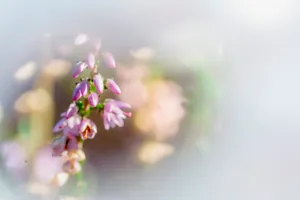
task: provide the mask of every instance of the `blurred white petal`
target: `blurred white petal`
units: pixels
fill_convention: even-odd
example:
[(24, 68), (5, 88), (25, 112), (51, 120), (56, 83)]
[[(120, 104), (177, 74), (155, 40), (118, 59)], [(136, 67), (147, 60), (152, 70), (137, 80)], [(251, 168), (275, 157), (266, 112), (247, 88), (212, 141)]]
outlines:
[(85, 34), (79, 34), (75, 39), (74, 44), (77, 46), (79, 46), (83, 44), (88, 41), (88, 36)]
[(32, 77), (36, 71), (37, 69), (37, 64), (35, 62), (31, 61), (32, 62), (29, 62), (19, 68), (14, 74), (15, 79), (19, 81), (27, 80), (28, 79)]

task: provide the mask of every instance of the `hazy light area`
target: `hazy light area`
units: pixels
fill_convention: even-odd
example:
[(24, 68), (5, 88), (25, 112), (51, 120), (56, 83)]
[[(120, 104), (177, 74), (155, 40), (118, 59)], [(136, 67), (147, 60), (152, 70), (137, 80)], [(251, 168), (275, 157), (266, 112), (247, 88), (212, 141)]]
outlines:
[[(61, 200), (166, 200), (300, 200), (300, 93), (298, 87), (300, 83), (300, 2), (293, 0), (233, 0), (139, 1), (135, 0), (113, 1), (28, 1), (2, 0), (0, 4), (0, 57), (1, 61), (0, 74), (1, 87), (0, 96), (0, 200), (38, 199)], [(67, 156), (53, 157), (50, 146), (53, 136), (52, 129), (72, 100), (72, 93), (78, 79), (71, 79), (77, 61), (85, 60), (95, 44), (100, 49), (113, 55), (116, 62), (115, 70), (101, 65), (97, 71), (103, 76), (112, 78), (123, 92), (118, 96), (108, 92), (100, 98), (114, 98), (131, 104), (132, 117), (125, 121), (124, 127), (105, 130), (101, 114), (95, 113), (90, 116), (99, 129), (94, 139), (86, 141), (83, 146), (84, 154), (76, 152), (76, 156), (86, 157), (86, 163), (82, 168), (82, 177), (65, 173), (61, 167)]]

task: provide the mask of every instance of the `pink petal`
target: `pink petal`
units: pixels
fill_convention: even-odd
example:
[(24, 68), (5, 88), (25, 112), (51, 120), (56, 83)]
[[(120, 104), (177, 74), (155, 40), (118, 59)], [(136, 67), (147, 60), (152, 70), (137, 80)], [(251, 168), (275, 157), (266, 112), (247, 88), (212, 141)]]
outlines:
[(101, 47), (101, 40), (98, 39), (95, 43), (95, 51), (98, 53), (100, 51)]
[(77, 115), (75, 115), (71, 117), (67, 120), (67, 124), (70, 129), (71, 127), (71, 129), (80, 124), (81, 120), (79, 116)]
[(106, 115), (108, 115), (105, 111), (103, 115), (104, 128), (107, 130), (109, 130), (110, 126), (108, 120), (108, 116)]
[(89, 135), (87, 135), (89, 139), (93, 139), (95, 137), (96, 133), (97, 132), (93, 132), (93, 131), (89, 133), (87, 134)]
[(74, 115), (78, 112), (78, 108), (75, 103), (74, 103), (70, 104), (70, 105), (68, 109), (64, 115), (65, 118), (68, 118)]
[(105, 52), (107, 53), (103, 53), (103, 56), (105, 64), (110, 68), (115, 68), (116, 66), (115, 60), (114, 59), (111, 53)]
[(108, 102), (116, 105), (117, 107), (122, 108), (131, 108), (131, 105), (127, 103), (120, 101), (119, 101), (112, 99), (106, 99), (106, 102)]
[(52, 152), (53, 150), (52, 155), (55, 156), (60, 156), (61, 154), (64, 150), (65, 145), (66, 141), (67, 138), (64, 136), (63, 136), (59, 138), (54, 140), (52, 143)]
[(92, 92), (88, 97), (89, 104), (93, 107), (97, 106), (97, 105), (99, 101), (98, 95), (94, 92)]
[(74, 150), (78, 149), (78, 142), (76, 138), (77, 137), (71, 137), (67, 138), (70, 140), (68, 140), (67, 149), (70, 150)]
[(89, 53), (87, 60), (88, 67), (89, 69), (93, 69), (95, 65), (96, 61), (95, 55), (93, 53)]
[(77, 84), (73, 92), (72, 98), (75, 102), (76, 101), (82, 97), (81, 90), (80, 92), (81, 83)]
[(94, 75), (93, 80), (95, 86), (98, 93), (101, 94), (103, 93), (104, 89), (104, 85), (102, 76), (98, 73), (99, 74)]
[(63, 130), (63, 128), (65, 128), (67, 124), (65, 119), (64, 118), (62, 119), (57, 123), (53, 129), (53, 132), (58, 132)]
[(114, 93), (118, 95), (121, 94), (121, 90), (119, 86), (115, 83), (115, 81), (111, 79), (107, 79), (106, 85), (108, 89), (112, 91)]
[(86, 96), (88, 94), (89, 90), (89, 82), (86, 80), (85, 80), (81, 82), (80, 85), (80, 91), (82, 96)]
[(112, 115), (112, 120), (114, 123), (115, 124), (120, 127), (123, 127), (124, 125), (124, 124), (123, 120), (119, 118), (115, 115)]
[(81, 121), (81, 123), (79, 129), (80, 132), (82, 132), (86, 129), (89, 124), (89, 120), (85, 118)]
[(87, 65), (86, 64), (82, 62), (78, 62), (73, 72), (72, 76), (73, 78), (77, 78), (87, 67)]
[(91, 120), (89, 120), (91, 128), (93, 132), (97, 133), (97, 127), (95, 123)]

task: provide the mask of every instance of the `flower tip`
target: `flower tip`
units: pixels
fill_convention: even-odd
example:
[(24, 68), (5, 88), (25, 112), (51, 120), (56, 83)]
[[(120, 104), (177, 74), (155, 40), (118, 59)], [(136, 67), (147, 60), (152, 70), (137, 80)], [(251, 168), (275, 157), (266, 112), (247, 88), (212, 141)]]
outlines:
[(87, 60), (88, 67), (89, 69), (93, 69), (96, 63), (96, 59), (94, 54), (93, 53), (89, 53)]
[(118, 95), (121, 94), (121, 90), (120, 88), (115, 81), (111, 79), (107, 79), (106, 85), (109, 90), (113, 92), (113, 93)]
[(115, 68), (116, 66), (115, 60), (111, 53), (106, 52), (106, 53), (103, 54), (104, 58), (104, 61), (106, 65), (110, 68)]

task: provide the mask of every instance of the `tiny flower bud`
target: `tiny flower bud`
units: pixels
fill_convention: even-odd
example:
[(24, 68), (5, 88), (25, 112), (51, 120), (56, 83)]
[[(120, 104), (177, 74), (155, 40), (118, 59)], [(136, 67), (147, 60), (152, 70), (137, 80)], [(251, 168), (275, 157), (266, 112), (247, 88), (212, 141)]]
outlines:
[(82, 97), (81, 90), (80, 92), (81, 83), (77, 84), (73, 92), (72, 98), (75, 102), (76, 101)]
[(93, 107), (94, 107), (98, 104), (99, 100), (98, 95), (94, 92), (92, 92), (88, 97), (89, 104)]
[(87, 61), (88, 67), (89, 69), (93, 69), (95, 65), (96, 61), (95, 55), (91, 53), (88, 55)]
[(104, 90), (104, 85), (102, 76), (98, 73), (99, 74), (95, 74), (93, 78), (93, 81), (97, 91), (99, 94), (102, 94)]
[(116, 66), (116, 64), (114, 58), (111, 53), (105, 52), (107, 53), (103, 53), (103, 58), (106, 65), (110, 68), (115, 68)]
[(80, 85), (80, 91), (82, 96), (86, 96), (88, 94), (89, 88), (89, 82), (86, 80), (85, 80), (81, 82)]
[(77, 78), (87, 67), (87, 65), (86, 64), (82, 62), (78, 62), (73, 72), (72, 76), (73, 78)]
[(106, 84), (107, 88), (114, 93), (118, 95), (119, 94), (121, 94), (121, 90), (119, 86), (115, 83), (115, 81), (111, 79), (107, 79)]
[(101, 41), (99, 38), (95, 43), (95, 50), (97, 54), (100, 50), (101, 48)]

